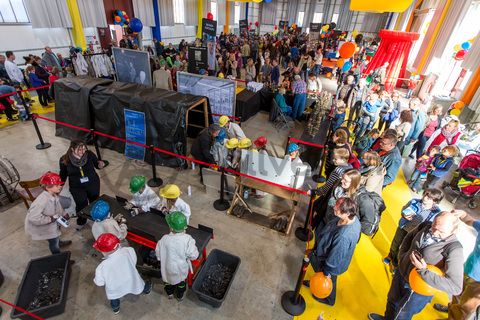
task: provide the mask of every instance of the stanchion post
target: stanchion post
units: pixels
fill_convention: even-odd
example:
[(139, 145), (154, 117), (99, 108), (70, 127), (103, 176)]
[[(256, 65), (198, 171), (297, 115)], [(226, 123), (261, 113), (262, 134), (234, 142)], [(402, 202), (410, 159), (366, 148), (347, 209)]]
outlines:
[(148, 180), (147, 184), (151, 187), (158, 187), (164, 184), (162, 179), (157, 177), (156, 168), (156, 157), (153, 144), (152, 146), (151, 144), (149, 148), (151, 153), (152, 173), (152, 178)]
[(306, 272), (309, 262), (309, 258), (305, 255), (296, 285), (295, 290), (293, 291), (288, 291), (283, 294), (281, 299), (281, 303), (284, 310), (289, 314), (293, 316), (297, 316), (302, 314), (306, 308), (306, 304), (304, 299), (300, 293), (300, 291)]
[(24, 98), (20, 87), (17, 87), (16, 90), (18, 96), (22, 102), (23, 105), (26, 111), (28, 117), (27, 120), (33, 119), (32, 118), (32, 116), (29, 104), (28, 104)]
[(94, 129), (92, 128), (91, 127), (90, 132), (92, 136), (93, 143), (95, 148), (97, 157), (99, 161), (103, 161), (104, 165), (103, 169), (109, 165), (109, 161), (107, 160), (103, 160), (101, 156), (100, 149), (98, 143), (97, 135), (96, 134)]
[(225, 199), (224, 198), (224, 188), (226, 180), (226, 178), (225, 171), (223, 167), (220, 167), (221, 172), (220, 185), (220, 198), (214, 201), (213, 205), (215, 209), (219, 211), (223, 211), (227, 210), (230, 206), (230, 203)]
[(304, 225), (303, 227), (298, 227), (295, 231), (295, 235), (298, 239), (302, 241), (306, 241), (308, 240), (308, 236), (309, 228), (311, 221), (311, 216), (313, 213), (312, 209), (315, 195), (313, 193), (310, 195), (310, 199), (307, 213)]
[(41, 143), (36, 145), (36, 149), (41, 150), (51, 147), (51, 144), (47, 142), (44, 142), (43, 138), (39, 129), (38, 125), (36, 121), (36, 116), (34, 113), (31, 117), (37, 136), (40, 142)]

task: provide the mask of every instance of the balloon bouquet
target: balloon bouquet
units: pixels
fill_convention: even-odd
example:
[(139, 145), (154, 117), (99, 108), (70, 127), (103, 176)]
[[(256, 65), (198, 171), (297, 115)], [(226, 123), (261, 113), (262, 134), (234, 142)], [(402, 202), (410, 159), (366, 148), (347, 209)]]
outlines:
[(113, 13), (114, 24), (119, 25), (124, 28), (127, 34), (132, 34), (136, 35), (143, 30), (143, 25), (140, 19), (136, 18), (132, 18), (132, 19), (127, 15), (125, 11), (119, 10), (115, 10)]
[(456, 61), (460, 61), (464, 59), (466, 55), (469, 51), (471, 47), (474, 40), (474, 38), (464, 42), (461, 44), (456, 44), (454, 47), (454, 56), (453, 56)]

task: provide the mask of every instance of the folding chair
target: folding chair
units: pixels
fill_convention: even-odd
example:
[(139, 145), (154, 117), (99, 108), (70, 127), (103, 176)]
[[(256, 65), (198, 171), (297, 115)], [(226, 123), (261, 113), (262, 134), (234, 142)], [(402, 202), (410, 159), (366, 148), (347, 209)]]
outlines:
[(290, 125), (289, 121), (292, 119), (288, 117), (283, 113), (278, 105), (275, 100), (272, 100), (271, 115), (270, 117), (273, 122), (275, 127), (277, 131), (288, 129), (290, 129)]

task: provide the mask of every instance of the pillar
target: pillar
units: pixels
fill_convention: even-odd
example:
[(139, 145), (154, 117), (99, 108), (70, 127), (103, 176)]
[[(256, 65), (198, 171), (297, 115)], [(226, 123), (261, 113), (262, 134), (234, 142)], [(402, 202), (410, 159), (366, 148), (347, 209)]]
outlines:
[(224, 31), (223, 29), (224, 34), (228, 34), (229, 32), (230, 14), (230, 1), (226, 0), (226, 4), (225, 8), (226, 8), (225, 16), (225, 20)]
[(153, 38), (155, 38), (159, 41), (161, 41), (161, 34), (159, 12), (158, 4), (158, 0), (152, 0), (153, 2), (153, 9), (154, 13), (155, 27), (152, 27), (152, 34)]
[(476, 71), (475, 72), (472, 76), (467, 87), (466, 87), (460, 100), (462, 101), (466, 104), (470, 104), (472, 100), (473, 97), (480, 86), (480, 67), (477, 67)]
[(67, 0), (67, 4), (71, 18), (72, 22), (72, 33), (74, 44), (75, 46), (80, 47), (84, 50), (86, 49), (86, 40), (82, 23), (78, 7), (77, 0)]
[(202, 27), (203, 9), (203, 0), (197, 0), (197, 12), (198, 16), (197, 29), (197, 39), (202, 39)]

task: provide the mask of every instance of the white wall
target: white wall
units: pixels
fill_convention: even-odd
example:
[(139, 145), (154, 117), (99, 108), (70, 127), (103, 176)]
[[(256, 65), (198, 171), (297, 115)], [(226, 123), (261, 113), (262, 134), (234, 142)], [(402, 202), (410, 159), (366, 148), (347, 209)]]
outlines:
[(3, 54), (8, 50), (14, 51), (16, 57), (16, 62), (19, 64), (24, 64), (22, 57), (29, 54), (40, 55), (44, 52), (44, 46), (50, 46), (56, 53), (60, 53), (66, 57), (69, 55), (69, 47), (71, 44), (71, 38), (67, 29), (63, 28), (50, 28), (34, 29), (29, 25), (0, 25), (0, 53)]
[(161, 37), (163, 42), (167, 44), (171, 42), (173, 44), (178, 44), (183, 39), (189, 42), (194, 41), (196, 37), (196, 30), (197, 30), (196, 26), (186, 26), (182, 24), (178, 24), (172, 27), (161, 27)]

